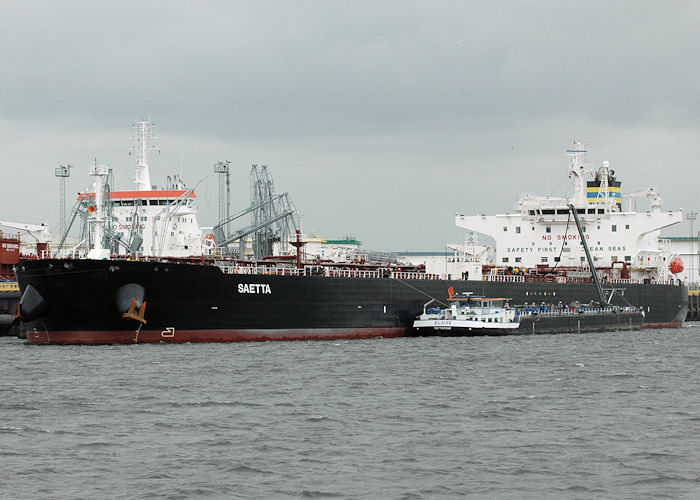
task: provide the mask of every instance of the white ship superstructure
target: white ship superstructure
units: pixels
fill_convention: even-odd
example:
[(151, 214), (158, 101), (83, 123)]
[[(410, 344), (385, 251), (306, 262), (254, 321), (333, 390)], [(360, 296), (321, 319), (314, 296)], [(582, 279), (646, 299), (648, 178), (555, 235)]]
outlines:
[[(136, 147), (132, 148), (136, 158), (136, 163), (133, 180), (136, 189), (127, 191), (103, 191), (103, 176), (97, 179), (91, 193), (82, 193), (78, 196), (87, 203), (94, 203), (87, 211), (92, 214), (90, 256), (105, 258), (111, 253), (127, 253), (145, 256), (189, 257), (202, 255), (203, 249), (201, 232), (197, 219), (197, 209), (193, 202), (196, 197), (193, 189), (188, 189), (178, 175), (168, 176), (165, 188), (156, 190), (151, 184), (148, 163), (148, 153), (155, 149), (152, 145), (153, 133), (153, 123), (139, 121), (134, 127), (136, 131)], [(110, 239), (104, 237), (103, 222), (108, 222)]]
[[(560, 267), (587, 267), (586, 258), (574, 220), (567, 205), (573, 204), (582, 222), (586, 239), (596, 267), (611, 267), (616, 263), (624, 263), (635, 277), (657, 276), (666, 269), (668, 262), (659, 242), (660, 229), (682, 222), (682, 211), (661, 211), (662, 202), (660, 196), (652, 189), (623, 196), (620, 189), (621, 185), (607, 161), (596, 169), (585, 163), (586, 148), (579, 143), (566, 152), (571, 158), (569, 173), (573, 186), (573, 195), (569, 197), (558, 197), (527, 195), (520, 197), (515, 213), (492, 215), (456, 215), (455, 222), (457, 226), (491, 236), (496, 241), (496, 267), (533, 268), (537, 266)], [(651, 208), (643, 213), (632, 211), (631, 202), (635, 196), (647, 196)], [(629, 198), (626, 211), (622, 198)]]

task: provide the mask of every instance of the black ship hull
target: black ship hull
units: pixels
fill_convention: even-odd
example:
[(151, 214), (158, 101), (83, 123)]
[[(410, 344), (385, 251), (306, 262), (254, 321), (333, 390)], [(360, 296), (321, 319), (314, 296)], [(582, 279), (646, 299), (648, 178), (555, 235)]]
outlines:
[[(29, 342), (55, 344), (95, 344), (161, 342), (213, 342), (398, 337), (412, 334), (412, 322), (429, 299), (445, 300), (449, 286), (457, 292), (472, 292), (477, 295), (509, 297), (514, 304), (590, 302), (596, 295), (595, 286), (589, 283), (505, 282), (395, 278), (389, 277), (345, 277), (256, 274), (225, 274), (219, 267), (205, 264), (115, 260), (103, 261), (81, 259), (22, 261), (16, 267), (22, 298), (20, 310)], [(644, 328), (681, 326), (687, 311), (687, 288), (679, 285), (643, 284), (618, 285), (612, 304), (644, 307)], [(120, 290), (143, 289), (143, 308), (140, 300), (126, 312)]]

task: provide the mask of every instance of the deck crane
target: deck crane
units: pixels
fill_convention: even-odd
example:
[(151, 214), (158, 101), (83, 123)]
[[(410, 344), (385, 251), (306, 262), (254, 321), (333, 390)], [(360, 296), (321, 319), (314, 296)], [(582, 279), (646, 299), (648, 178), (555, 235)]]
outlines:
[(659, 212), (663, 204), (661, 196), (652, 188), (648, 188), (648, 189), (640, 191), (626, 193), (622, 195), (622, 197), (628, 199), (628, 211), (631, 212), (633, 208), (632, 205), (632, 198), (643, 197), (647, 197), (650, 202), (651, 206), (651, 212), (654, 213)]
[(0, 220), (0, 226), (4, 226), (24, 231), (36, 240), (37, 251), (37, 255), (41, 257), (43, 252), (48, 251), (49, 231), (48, 225), (44, 224), (30, 224), (5, 221)]

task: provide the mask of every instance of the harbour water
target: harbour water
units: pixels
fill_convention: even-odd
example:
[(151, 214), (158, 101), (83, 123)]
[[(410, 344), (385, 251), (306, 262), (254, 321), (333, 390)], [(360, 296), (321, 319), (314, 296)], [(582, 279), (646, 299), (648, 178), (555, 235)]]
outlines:
[(116, 346), (31, 346), (12, 338), (0, 339), (1, 392), (0, 401), (0, 496), (7, 498), (271, 498), (300, 497), (323, 498), (697, 498), (700, 494), (700, 325), (692, 323), (680, 329), (568, 335), (456, 338), (375, 339), (358, 341)]

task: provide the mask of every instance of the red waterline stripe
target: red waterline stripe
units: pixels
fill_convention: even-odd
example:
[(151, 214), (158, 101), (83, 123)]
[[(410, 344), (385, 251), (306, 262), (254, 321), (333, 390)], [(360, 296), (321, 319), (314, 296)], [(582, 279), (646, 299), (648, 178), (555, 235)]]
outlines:
[(668, 323), (643, 323), (642, 326), (643, 329), (647, 329), (668, 328), (676, 328), (680, 327), (684, 323), (680, 322), (672, 322)]
[(37, 344), (129, 344), (140, 343), (233, 342), (287, 341), (304, 340), (320, 340), (361, 339), (381, 337), (388, 338), (404, 337), (407, 333), (408, 328), (343, 328), (339, 329), (325, 328), (323, 329), (310, 329), (228, 330), (224, 329), (210, 330), (142, 330), (138, 332), (134, 330), (126, 331), (122, 330), (102, 331), (33, 331), (27, 332), (27, 342)]

